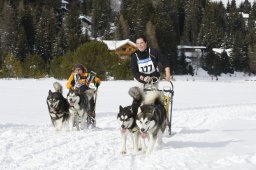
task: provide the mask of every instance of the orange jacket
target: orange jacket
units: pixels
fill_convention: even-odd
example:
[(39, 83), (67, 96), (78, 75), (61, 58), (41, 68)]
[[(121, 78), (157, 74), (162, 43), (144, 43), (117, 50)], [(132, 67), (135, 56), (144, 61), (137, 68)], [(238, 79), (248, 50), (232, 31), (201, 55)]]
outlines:
[[(67, 89), (73, 89), (75, 84), (75, 79), (76, 73), (72, 72), (74, 73), (71, 73), (71, 74), (66, 85)], [(79, 84), (83, 84), (87, 86), (89, 86), (87, 78), (89, 75), (89, 73), (82, 73), (80, 76), (80, 78), (77, 83)], [(101, 82), (100, 78), (96, 77), (95, 77), (93, 81), (93, 82), (97, 88), (99, 86)]]

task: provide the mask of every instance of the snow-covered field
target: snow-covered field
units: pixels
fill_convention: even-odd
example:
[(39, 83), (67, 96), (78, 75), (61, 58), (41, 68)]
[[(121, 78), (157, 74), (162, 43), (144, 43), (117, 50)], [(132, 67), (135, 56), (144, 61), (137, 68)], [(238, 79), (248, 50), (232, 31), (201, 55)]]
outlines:
[[(52, 127), (46, 104), (46, 99), (49, 89), (53, 90), (52, 84), (55, 80), (53, 78), (36, 80), (32, 79), (12, 80), (0, 79), (0, 170), (57, 170), (75, 169), (82, 170), (149, 170), (163, 169), (170, 170), (256, 170), (256, 77), (220, 77), (218, 82), (206, 76), (196, 77), (194, 82), (190, 76), (187, 82), (187, 76), (176, 76), (174, 83), (175, 89), (173, 115), (173, 136), (164, 135), (164, 145), (155, 149), (151, 156), (146, 158), (143, 153), (133, 154), (131, 140), (128, 140), (128, 152), (125, 156), (120, 154), (120, 137), (119, 128), (116, 117), (120, 105), (130, 105), (132, 100), (127, 93), (128, 89), (134, 85), (134, 81), (104, 81), (100, 87), (97, 104), (97, 128), (83, 131), (61, 132), (55, 132)], [(66, 81), (62, 79), (60, 83), (65, 86)], [(68, 92), (65, 88), (64, 95)]]

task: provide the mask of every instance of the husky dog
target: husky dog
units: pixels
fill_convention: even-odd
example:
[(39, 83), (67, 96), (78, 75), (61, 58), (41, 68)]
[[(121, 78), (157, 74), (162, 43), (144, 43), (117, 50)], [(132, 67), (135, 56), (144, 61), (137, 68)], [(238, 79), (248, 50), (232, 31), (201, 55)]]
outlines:
[(62, 92), (62, 87), (60, 83), (56, 82), (53, 83), (53, 84), (55, 91), (56, 92), (51, 92), (53, 91), (49, 90), (47, 100), (48, 109), (52, 123), (55, 129), (57, 130), (61, 130), (64, 124), (68, 122), (69, 122), (69, 104), (67, 100), (63, 97)]
[(122, 154), (126, 154), (126, 147), (127, 135), (130, 133), (132, 137), (134, 151), (137, 152), (138, 152), (139, 148), (138, 149), (139, 130), (137, 125), (136, 124), (136, 117), (137, 113), (135, 112), (133, 112), (132, 106), (127, 106), (125, 107), (119, 106), (119, 114), (118, 112), (117, 118), (119, 122), (121, 127), (120, 132), (121, 130), (121, 152)]
[(87, 96), (87, 94), (83, 93), (80, 94), (77, 90), (70, 90), (67, 95), (67, 99), (70, 106), (69, 109), (71, 119), (75, 120), (74, 121), (74, 124), (78, 130), (81, 130), (87, 127), (87, 122), (88, 112), (90, 109), (89, 98), (93, 97), (91, 96)]
[[(167, 114), (165, 109), (164, 106), (163, 94), (159, 91), (153, 90), (154, 91), (149, 91), (145, 94), (138, 90), (138, 89), (134, 87), (129, 90), (134, 92), (128, 94), (133, 94), (133, 96), (139, 98), (137, 97), (143, 98), (142, 104), (138, 109), (138, 111), (136, 119), (136, 123), (140, 130), (140, 132), (141, 138), (146, 139), (144, 138), (149, 137), (149, 145), (146, 151), (146, 154), (149, 155), (152, 151), (156, 141), (158, 138), (158, 143), (161, 144), (162, 142), (162, 135), (164, 132), (167, 125)], [(145, 150), (146, 146), (142, 143), (143, 150)]]

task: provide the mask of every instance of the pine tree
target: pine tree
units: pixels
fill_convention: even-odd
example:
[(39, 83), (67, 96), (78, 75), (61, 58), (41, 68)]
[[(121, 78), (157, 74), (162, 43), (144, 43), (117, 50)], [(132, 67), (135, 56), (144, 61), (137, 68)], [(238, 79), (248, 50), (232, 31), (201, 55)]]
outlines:
[(93, 32), (92, 33), (94, 38), (99, 37), (107, 37), (109, 33), (110, 29), (110, 19), (111, 11), (110, 4), (110, 0), (106, 0), (102, 1), (103, 0), (93, 0), (92, 4), (93, 10), (92, 18), (93, 24), (92, 28)]
[(230, 62), (230, 59), (226, 51), (224, 50), (221, 54), (221, 61), (222, 65), (221, 63), (222, 68), (222, 72), (226, 74), (229, 73), (233, 73), (234, 71)]
[(41, 56), (34, 54), (32, 55), (30, 55), (26, 56), (26, 57), (23, 63), (23, 71), (25, 76), (27, 77), (40, 78), (46, 75), (46, 68), (43, 66), (45, 66), (45, 62), (43, 60)]
[(176, 65), (177, 61), (177, 43), (178, 41), (176, 35), (176, 29), (174, 24), (177, 19), (178, 19), (176, 15), (175, 14), (177, 13), (176, 10), (174, 3), (170, 1), (166, 0), (163, 0), (159, 2), (159, 3), (156, 7), (156, 11), (155, 13), (153, 22), (155, 26), (156, 36), (158, 45), (163, 54), (167, 56), (171, 65), (172, 70), (175, 70)]
[(67, 13), (64, 18), (63, 25), (63, 29), (66, 35), (67, 40), (66, 40), (68, 48), (66, 49), (73, 51), (81, 44), (82, 44), (84, 39), (83, 40), (84, 35), (82, 35), (81, 26), (81, 22), (79, 18), (79, 12), (77, 9), (77, 5), (79, 5), (75, 2), (74, 1), (71, 5), (71, 8)]
[(248, 71), (249, 66), (248, 65), (248, 59), (247, 48), (248, 50), (247, 37), (240, 31), (236, 33), (235, 34), (232, 48), (231, 59), (232, 59), (231, 62), (233, 66), (235, 71)]
[(53, 42), (52, 51), (52, 56), (54, 57), (59, 56), (63, 56), (65, 53), (66, 55), (66, 53), (68, 49), (68, 44), (66, 34), (63, 28), (61, 28), (61, 29), (58, 33)]
[(249, 1), (247, 0), (244, 1), (243, 3), (242, 1), (239, 7), (239, 11), (242, 12), (249, 14), (247, 13), (249, 13), (251, 9), (251, 5)]
[(14, 52), (15, 50), (15, 43), (17, 32), (17, 27), (16, 23), (17, 23), (15, 12), (8, 2), (6, 1), (4, 1), (2, 12), (1, 11), (0, 18), (1, 23), (0, 26), (0, 31), (1, 37), (2, 51), (5, 55), (6, 54), (9, 52)]
[(224, 35), (224, 18), (223, 18), (225, 11), (224, 7), (222, 3), (218, 3), (212, 2), (214, 3), (209, 3), (207, 7), (205, 9), (200, 30), (198, 37), (198, 45), (202, 45), (207, 47), (209, 49), (219, 47), (221, 47), (224, 43), (223, 39)]
[(3, 72), (3, 76), (7, 78), (15, 78), (22, 77), (23, 73), (22, 66), (20, 60), (16, 59), (12, 53), (8, 53), (5, 57), (3, 63), (2, 70)]
[(130, 32), (128, 22), (121, 13), (118, 17), (118, 20), (116, 21), (117, 25), (116, 23), (117, 27), (115, 37), (115, 39), (129, 39), (130, 37)]
[(55, 34), (55, 22), (56, 24), (54, 14), (52, 10), (43, 9), (42, 12), (41, 16), (37, 24), (36, 33), (36, 44), (35, 42), (36, 49), (36, 53), (43, 57), (44, 61), (49, 61), (52, 57), (52, 46)]

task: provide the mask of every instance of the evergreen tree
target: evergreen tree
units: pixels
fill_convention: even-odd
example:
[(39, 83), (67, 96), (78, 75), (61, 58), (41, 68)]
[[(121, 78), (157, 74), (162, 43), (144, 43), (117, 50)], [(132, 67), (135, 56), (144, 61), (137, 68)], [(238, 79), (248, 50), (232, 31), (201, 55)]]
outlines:
[(174, 20), (178, 19), (177, 18), (176, 13), (173, 2), (166, 0), (161, 0), (156, 8), (156, 11), (154, 17), (154, 22), (156, 34), (156, 39), (157, 37), (159, 47), (163, 54), (167, 56), (168, 57), (171, 64), (171, 68), (174, 70), (176, 69), (177, 57), (177, 43), (176, 30), (174, 24)]
[(20, 60), (16, 59), (12, 53), (8, 53), (4, 58), (2, 69), (3, 75), (3, 77), (8, 78), (15, 78), (22, 77), (23, 74), (22, 67)]
[(36, 44), (35, 42), (36, 49), (36, 53), (43, 57), (43, 58), (45, 62), (50, 60), (52, 57), (52, 46), (55, 34), (55, 22), (55, 18), (54, 14), (52, 10), (43, 9), (42, 12), (41, 16), (37, 24), (36, 33)]
[(63, 24), (63, 29), (66, 35), (67, 40), (66, 40), (68, 48), (68, 50), (74, 51), (77, 47), (85, 41), (84, 39), (84, 35), (82, 35), (81, 26), (81, 22), (79, 18), (79, 12), (77, 9), (78, 4), (75, 2), (74, 2), (71, 4), (71, 8), (67, 13), (64, 19)]
[(221, 71), (226, 74), (229, 73), (233, 73), (234, 71), (230, 62), (229, 56), (228, 56), (226, 51), (224, 50), (221, 54), (221, 63), (222, 69)]
[(232, 58), (231, 62), (233, 66), (235, 71), (248, 71), (248, 59), (247, 48), (248, 50), (247, 37), (241, 32), (237, 32), (235, 35), (233, 45), (232, 47), (231, 60)]
[(203, 17), (201, 26), (200, 31), (198, 37), (198, 44), (201, 45), (205, 46), (209, 49), (213, 48), (220, 47), (224, 44), (224, 18), (225, 11), (224, 7), (222, 3), (218, 3), (214, 2), (213, 3), (209, 3), (205, 10)]
[(93, 24), (92, 28), (93, 32), (92, 33), (94, 38), (99, 37), (107, 37), (109, 33), (110, 29), (110, 19), (111, 11), (110, 4), (110, 0), (103, 0), (105, 1), (99, 0), (93, 0), (92, 3), (93, 11), (92, 18)]
[(52, 56), (54, 57), (58, 56), (62, 56), (65, 55), (68, 49), (68, 44), (66, 34), (63, 28), (61, 28), (61, 29), (58, 33), (54, 40), (52, 52)]
[(118, 20), (116, 22), (117, 27), (115, 35), (115, 39), (129, 39), (130, 37), (130, 32), (128, 22), (121, 13), (118, 17)]
[(8, 2), (6, 1), (4, 1), (3, 7), (2, 11), (0, 15), (0, 23), (1, 21), (0, 28), (1, 39), (2, 51), (5, 55), (6, 54), (9, 52), (14, 52), (15, 50), (15, 43), (17, 32), (17, 27), (16, 22), (17, 24), (15, 12)]
[(34, 54), (32, 55), (28, 55), (25, 59), (23, 63), (23, 70), (24, 74), (26, 77), (39, 78), (44, 77), (46, 74), (45, 64), (43, 60), (39, 55)]
[(247, 0), (244, 1), (243, 3), (242, 1), (239, 7), (240, 8), (239, 11), (242, 12), (249, 14), (247, 13), (249, 13), (251, 9), (251, 5), (249, 1)]

